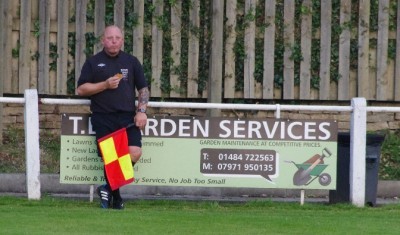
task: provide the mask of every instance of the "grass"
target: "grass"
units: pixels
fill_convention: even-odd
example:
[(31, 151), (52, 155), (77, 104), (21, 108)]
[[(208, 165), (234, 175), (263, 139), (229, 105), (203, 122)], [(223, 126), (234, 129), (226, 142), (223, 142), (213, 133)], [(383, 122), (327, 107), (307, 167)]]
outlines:
[(270, 234), (398, 234), (400, 227), (398, 216), (400, 212), (400, 204), (395, 204), (374, 208), (359, 208), (349, 205), (340, 204), (332, 205), (313, 203), (301, 206), (297, 203), (262, 201), (252, 201), (245, 203), (204, 202), (159, 200), (155, 201), (134, 200), (126, 202), (126, 209), (121, 211), (100, 209), (97, 204), (84, 200), (55, 198), (45, 195), (39, 202), (17, 197), (0, 197), (0, 234), (144, 234)]

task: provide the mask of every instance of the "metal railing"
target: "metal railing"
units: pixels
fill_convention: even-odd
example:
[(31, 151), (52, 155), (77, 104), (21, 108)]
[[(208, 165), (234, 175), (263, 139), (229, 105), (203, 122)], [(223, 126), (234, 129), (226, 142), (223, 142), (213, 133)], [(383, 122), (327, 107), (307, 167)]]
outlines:
[[(347, 112), (351, 113), (350, 126), (350, 200), (354, 205), (362, 207), (365, 203), (365, 191), (366, 165), (365, 161), (366, 147), (366, 130), (367, 112), (400, 112), (400, 107), (367, 107), (365, 98), (352, 98), (350, 106), (332, 106), (310, 105), (283, 105), (277, 104), (273, 105), (253, 104), (232, 104), (210, 103), (150, 102), (148, 106), (152, 108), (182, 108), (205, 109), (218, 109), (251, 110), (275, 111), (275, 117), (280, 119), (281, 111), (318, 111)], [(25, 139), (26, 148), (25, 152), (26, 156), (26, 167), (27, 193), (29, 199), (40, 199), (40, 160), (39, 156), (40, 152), (39, 147), (39, 113), (38, 104), (80, 105), (90, 105), (90, 100), (74, 99), (68, 99), (38, 98), (37, 90), (31, 89), (25, 91), (24, 98), (16, 98), (0, 97), (0, 103), (24, 103)]]

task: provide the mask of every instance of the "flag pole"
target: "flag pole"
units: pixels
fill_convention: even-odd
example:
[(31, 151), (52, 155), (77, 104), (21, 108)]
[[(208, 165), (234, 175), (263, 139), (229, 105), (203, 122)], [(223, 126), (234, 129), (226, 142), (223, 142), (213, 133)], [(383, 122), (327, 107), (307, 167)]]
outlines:
[(135, 123), (131, 122), (133, 123), (128, 124), (126, 127), (127, 130), (129, 128), (135, 126)]

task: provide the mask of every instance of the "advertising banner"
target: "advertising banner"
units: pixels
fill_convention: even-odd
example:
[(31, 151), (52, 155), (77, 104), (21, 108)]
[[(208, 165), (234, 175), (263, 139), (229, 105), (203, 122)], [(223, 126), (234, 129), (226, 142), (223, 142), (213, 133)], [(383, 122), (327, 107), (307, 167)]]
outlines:
[[(147, 126), (143, 131), (143, 154), (140, 160), (134, 167), (135, 175), (135, 180), (132, 184), (158, 186), (235, 187), (260, 188), (281, 188), (324, 189), (331, 190), (336, 188), (337, 148), (337, 122), (333, 120), (296, 120), (274, 119), (247, 119), (199, 117), (181, 117), (161, 116), (159, 117), (149, 117)], [(90, 116), (86, 114), (62, 114), (60, 174), (60, 183), (83, 184), (100, 184), (104, 182), (104, 164), (98, 155), (96, 142), (90, 121)]]

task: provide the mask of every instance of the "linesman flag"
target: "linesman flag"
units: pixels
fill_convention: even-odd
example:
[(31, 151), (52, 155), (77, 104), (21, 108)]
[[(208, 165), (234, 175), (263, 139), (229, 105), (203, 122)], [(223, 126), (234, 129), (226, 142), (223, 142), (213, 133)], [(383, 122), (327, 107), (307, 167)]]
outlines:
[(122, 128), (110, 134), (99, 139), (98, 142), (104, 163), (105, 170), (111, 189), (115, 190), (121, 187), (134, 181), (134, 173), (130, 156), (129, 151), (127, 135), (126, 128)]

